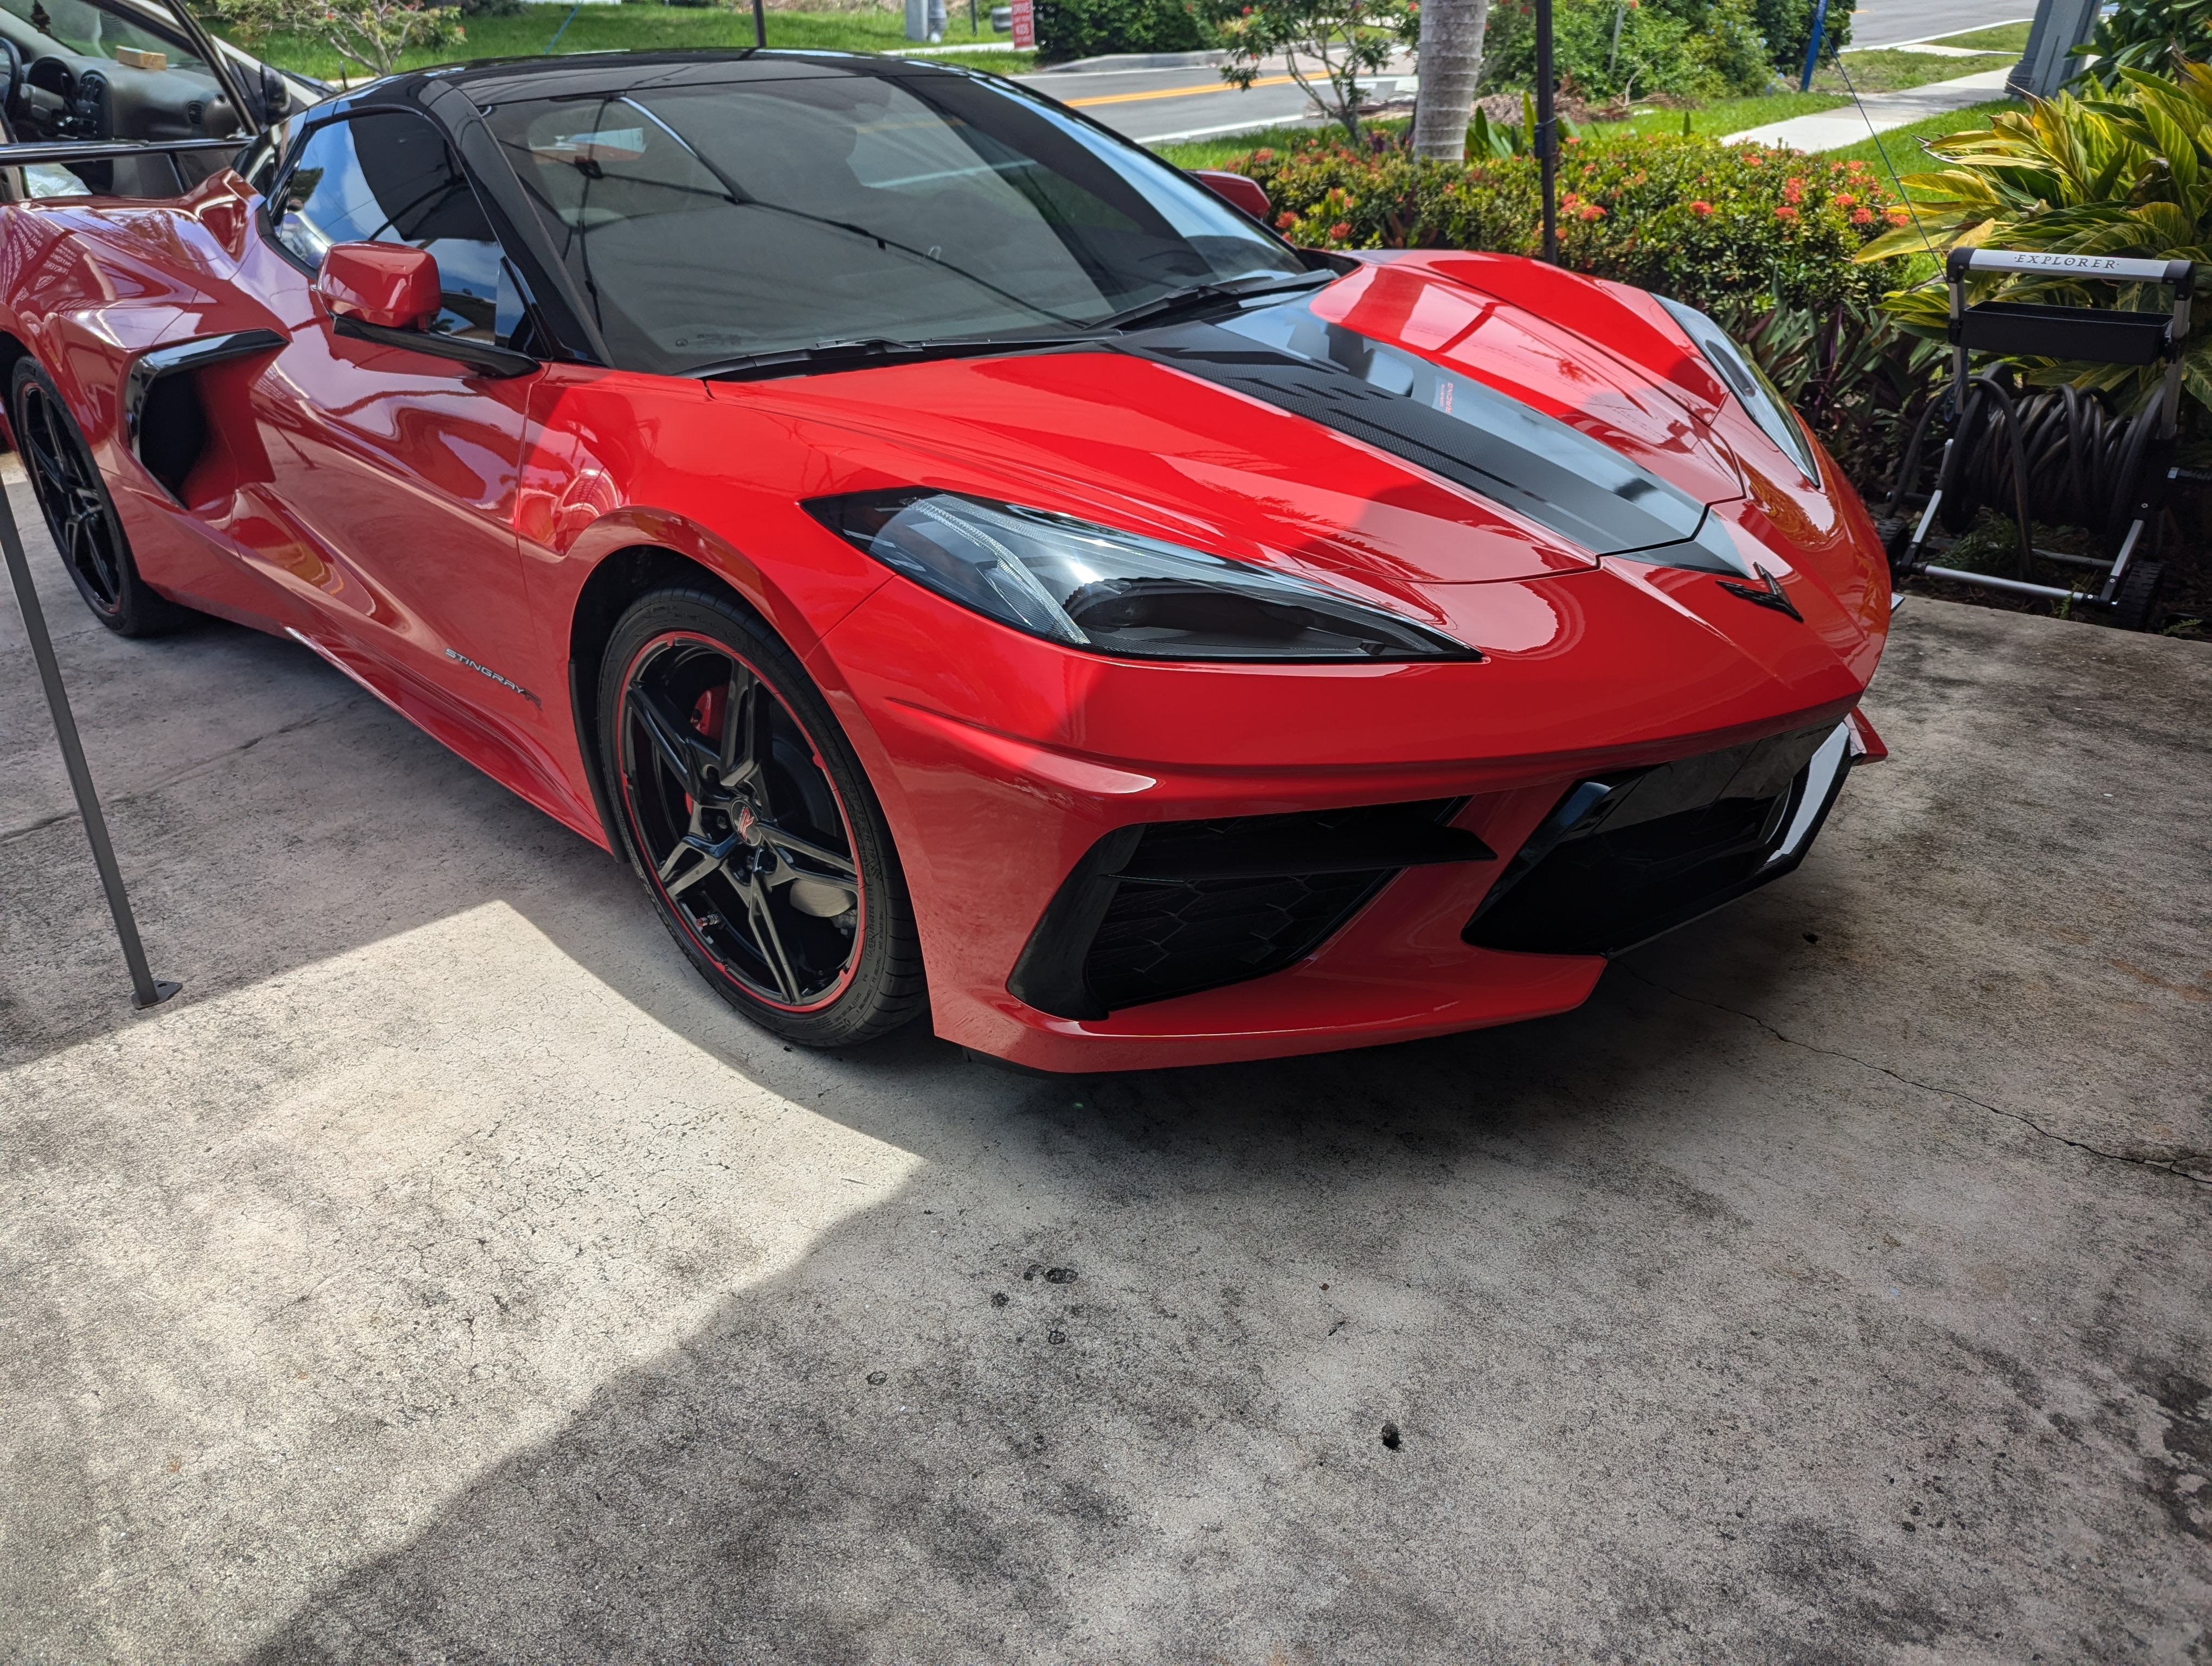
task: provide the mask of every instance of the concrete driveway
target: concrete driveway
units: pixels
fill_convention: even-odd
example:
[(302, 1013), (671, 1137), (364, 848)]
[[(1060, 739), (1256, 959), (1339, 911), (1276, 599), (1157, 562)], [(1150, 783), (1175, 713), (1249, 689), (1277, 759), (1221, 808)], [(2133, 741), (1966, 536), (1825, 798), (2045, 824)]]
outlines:
[(216, 624), (157, 643), (114, 641), (88, 622), (48, 556), (46, 593), (157, 967), (186, 994), (134, 1016), (15, 620), (0, 611), (0, 1651), (7, 1662), (1792, 1662), (2203, 1661), (2212, 1645), (2212, 648), (1917, 600), (1869, 705), (1897, 757), (1859, 775), (1802, 873), (1619, 964), (1579, 1013), (1510, 1031), (1295, 1063), (1065, 1082), (998, 1073), (916, 1032), (849, 1057), (787, 1053), (702, 993), (623, 870), (471, 771), (295, 647)]

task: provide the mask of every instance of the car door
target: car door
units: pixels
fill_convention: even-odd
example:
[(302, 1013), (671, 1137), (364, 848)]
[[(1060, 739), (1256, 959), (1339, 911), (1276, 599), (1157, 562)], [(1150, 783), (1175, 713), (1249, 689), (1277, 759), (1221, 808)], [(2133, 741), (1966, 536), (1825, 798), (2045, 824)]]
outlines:
[(443, 307), (434, 333), (491, 346), (510, 346), (526, 328), (527, 302), (468, 179), (435, 124), (413, 109), (363, 110), (316, 125), (297, 140), (270, 192), (260, 232), (292, 277), (267, 286), (290, 339), (256, 376), (247, 396), (263, 472), (259, 524), (233, 526), (269, 575), (312, 600), (324, 623), (309, 642), (447, 741), (543, 802), (568, 797), (547, 747), (548, 726), (566, 702), (537, 684), (538, 647), (513, 520), (528, 392), (538, 374), (501, 374), (422, 350), (339, 335), (311, 284), (325, 251), (338, 242), (395, 241), (428, 250), (438, 261)]

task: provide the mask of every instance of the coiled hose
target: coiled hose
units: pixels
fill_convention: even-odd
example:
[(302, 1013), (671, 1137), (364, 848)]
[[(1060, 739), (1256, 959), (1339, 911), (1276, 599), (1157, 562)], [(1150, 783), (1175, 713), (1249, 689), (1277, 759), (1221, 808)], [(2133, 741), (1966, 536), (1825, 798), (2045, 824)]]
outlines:
[[(2020, 578), (2028, 578), (2033, 557), (2032, 521), (2081, 526), (2099, 535), (2107, 556), (2116, 552), (2133, 517), (2143, 457), (2160, 423), (2157, 402), (2134, 416), (2118, 413), (2103, 395), (2069, 386), (2014, 395), (1995, 375), (1984, 372), (1968, 379), (1937, 520), (1954, 537), (1967, 532), (1982, 508), (1993, 506), (2016, 521)], [(1889, 514), (1896, 514), (1905, 492), (1916, 479), (1930, 423), (1950, 402), (1938, 399), (1923, 410), (1911, 432), (1889, 503)]]

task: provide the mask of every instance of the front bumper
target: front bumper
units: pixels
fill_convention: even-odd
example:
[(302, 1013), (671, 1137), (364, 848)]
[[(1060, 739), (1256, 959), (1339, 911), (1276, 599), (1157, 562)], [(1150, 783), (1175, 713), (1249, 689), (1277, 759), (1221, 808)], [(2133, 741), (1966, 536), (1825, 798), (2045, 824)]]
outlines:
[[(1541, 610), (1553, 626), (1475, 664), (1255, 666), (1140, 665), (1077, 654), (995, 626), (900, 581), (883, 587), (829, 635), (811, 663), (876, 782), (905, 866), (931, 981), (933, 1025), (946, 1040), (1051, 1072), (1115, 1071), (1316, 1052), (1438, 1035), (1564, 1012), (1586, 1000), (1616, 942), (1499, 946), (1470, 930), (1486, 898), (1577, 786), (1809, 732), (1803, 782), (1784, 782), (1789, 805), (1759, 831), (1757, 860), (1726, 876), (1734, 895), (1796, 865), (1849, 766), (1841, 726), (1864, 688), (1854, 662), (1807, 649), (1802, 629), (1686, 583), (1655, 607), (1650, 575), (1466, 587), (1504, 617)], [(1349, 871), (1359, 883), (1223, 903), (1304, 915), (1254, 936), (1254, 977), (1181, 994), (1174, 975), (1133, 1002), (1127, 976), (1105, 1000), (1070, 1000), (1069, 967), (1096, 972), (1102, 929), (1144, 959), (1160, 928), (1114, 905), (1127, 879), (1130, 831), (1413, 804), (1445, 811), (1437, 827), (1494, 854)], [(1116, 880), (1058, 952), (1058, 980), (1033, 978), (1039, 934), (1090, 863), (1089, 879)], [(1206, 939), (1221, 896), (1200, 891), (1166, 911)], [(1560, 848), (1620, 854), (1594, 827), (1553, 829)], [(1541, 885), (1547, 870), (1524, 862), (1514, 888)]]

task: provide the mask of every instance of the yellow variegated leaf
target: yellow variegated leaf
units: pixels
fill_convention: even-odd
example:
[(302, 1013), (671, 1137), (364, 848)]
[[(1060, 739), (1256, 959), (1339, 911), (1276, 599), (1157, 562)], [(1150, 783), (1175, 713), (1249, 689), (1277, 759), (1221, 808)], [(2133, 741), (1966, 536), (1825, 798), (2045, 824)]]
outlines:
[(2158, 104), (2146, 99), (2143, 109), (2144, 122), (2166, 163), (2169, 177), (2183, 198), (2197, 179), (2198, 160), (2195, 143), (2167, 112)]
[(2150, 84), (2141, 88), (2140, 102), (2147, 108), (2155, 109), (2172, 121), (2185, 134), (2201, 143), (2208, 124), (2212, 124), (2212, 110), (2199, 104), (2175, 83), (2154, 80)]
[(2143, 244), (2160, 252), (2191, 240), (2197, 229), (2181, 207), (2172, 203), (2149, 202), (2136, 205), (2132, 216), (2144, 229)]
[[(1855, 262), (1864, 264), (1928, 251), (1931, 245), (1939, 252), (1960, 239), (1955, 234), (1961, 224), (1975, 217), (1969, 215), (1923, 215), (1905, 225), (1895, 227), (1866, 244), (1853, 257)], [(1984, 220), (1978, 222), (1984, 227), (1992, 222)]]

